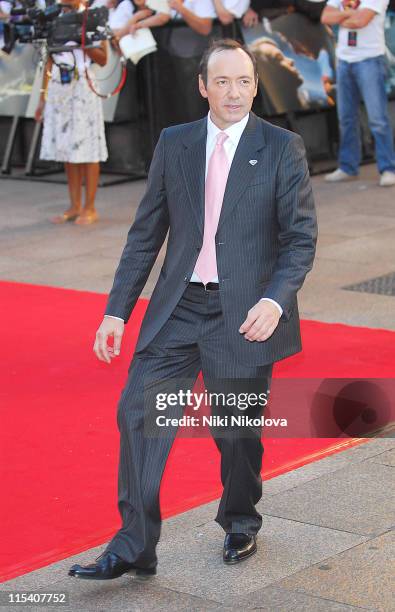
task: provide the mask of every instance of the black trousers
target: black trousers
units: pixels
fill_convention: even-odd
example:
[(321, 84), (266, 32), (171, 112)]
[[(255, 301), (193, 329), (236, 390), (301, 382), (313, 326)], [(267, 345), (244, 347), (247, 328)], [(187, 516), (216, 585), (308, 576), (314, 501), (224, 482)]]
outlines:
[[(234, 390), (233, 398), (241, 393), (265, 393), (269, 389), (273, 364), (251, 367), (240, 363), (228, 347), (227, 336), (222, 315), (219, 291), (206, 291), (201, 287), (189, 284), (170, 318), (150, 344), (142, 351), (135, 354), (130, 365), (128, 378), (118, 406), (117, 421), (120, 433), (119, 488), (118, 506), (123, 525), (104, 550), (115, 552), (127, 561), (145, 567), (156, 566), (156, 546), (160, 536), (161, 520), (159, 501), (160, 484), (167, 458), (178, 427), (161, 427), (153, 430), (156, 420), (151, 416), (160, 414), (168, 418), (180, 418), (185, 410), (185, 405), (170, 405), (159, 413), (155, 399), (159, 393), (191, 390), (201, 370), (207, 391), (219, 393), (211, 414), (221, 417), (233, 415), (258, 418), (264, 410), (258, 401), (241, 409), (233, 401), (230, 407), (227, 400)], [(260, 425), (230, 424), (225, 426), (214, 424), (210, 429), (221, 455), (221, 477), (223, 492), (215, 519), (226, 532), (258, 533), (263, 519), (254, 506), (262, 496), (261, 470), (263, 450)], [(225, 401), (220, 396), (221, 392), (227, 396)]]

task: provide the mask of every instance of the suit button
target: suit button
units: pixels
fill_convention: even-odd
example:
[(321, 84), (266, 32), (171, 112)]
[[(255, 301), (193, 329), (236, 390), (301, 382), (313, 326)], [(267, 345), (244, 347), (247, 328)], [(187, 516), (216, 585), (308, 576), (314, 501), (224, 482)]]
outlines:
[(202, 248), (200, 244), (199, 246), (196, 247), (196, 251), (198, 251), (198, 253), (201, 249)]
[(187, 283), (188, 283), (188, 278), (186, 275), (184, 278), (184, 282)]

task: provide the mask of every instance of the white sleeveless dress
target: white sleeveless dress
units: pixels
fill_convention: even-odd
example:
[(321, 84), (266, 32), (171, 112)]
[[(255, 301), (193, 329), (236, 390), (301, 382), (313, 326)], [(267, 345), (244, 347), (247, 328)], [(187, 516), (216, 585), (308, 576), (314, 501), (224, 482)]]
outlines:
[[(85, 65), (83, 53), (80, 49), (75, 49), (74, 53), (79, 79), (73, 78), (69, 84), (61, 84), (59, 68), (54, 64), (52, 68), (52, 77), (49, 82), (46, 102), (43, 115), (43, 128), (40, 159), (74, 163), (90, 163), (104, 161), (108, 158), (108, 154), (105, 137), (102, 101), (89, 87), (85, 74)], [(71, 53), (54, 54), (55, 63), (75, 64)], [(86, 63), (89, 71), (91, 60), (87, 56)], [(89, 74), (95, 84), (91, 70)]]

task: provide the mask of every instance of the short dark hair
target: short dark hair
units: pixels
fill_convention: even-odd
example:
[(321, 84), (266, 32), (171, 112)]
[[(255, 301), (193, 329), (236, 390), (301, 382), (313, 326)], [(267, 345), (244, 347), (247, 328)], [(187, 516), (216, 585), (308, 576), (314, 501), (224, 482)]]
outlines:
[(209, 59), (214, 52), (225, 50), (233, 50), (242, 49), (249, 57), (253, 65), (255, 83), (258, 79), (257, 68), (257, 62), (255, 56), (246, 45), (244, 45), (233, 39), (227, 38), (221, 39), (213, 40), (211, 44), (204, 52), (199, 65), (199, 72), (201, 75), (204, 85), (207, 86), (207, 68)]

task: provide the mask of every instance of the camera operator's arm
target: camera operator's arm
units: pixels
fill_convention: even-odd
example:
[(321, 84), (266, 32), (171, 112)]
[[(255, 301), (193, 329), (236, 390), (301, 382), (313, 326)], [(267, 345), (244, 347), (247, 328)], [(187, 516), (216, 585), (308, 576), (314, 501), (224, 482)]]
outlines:
[(43, 72), (43, 77), (42, 86), (40, 90), (40, 97), (38, 106), (35, 113), (35, 117), (36, 121), (41, 121), (45, 103), (47, 89), (52, 67), (53, 66), (53, 62), (51, 57), (49, 57), (45, 65)]
[(100, 66), (104, 66), (107, 62), (107, 41), (101, 41), (100, 46), (93, 48), (85, 50), (88, 57), (94, 62), (100, 65)]

